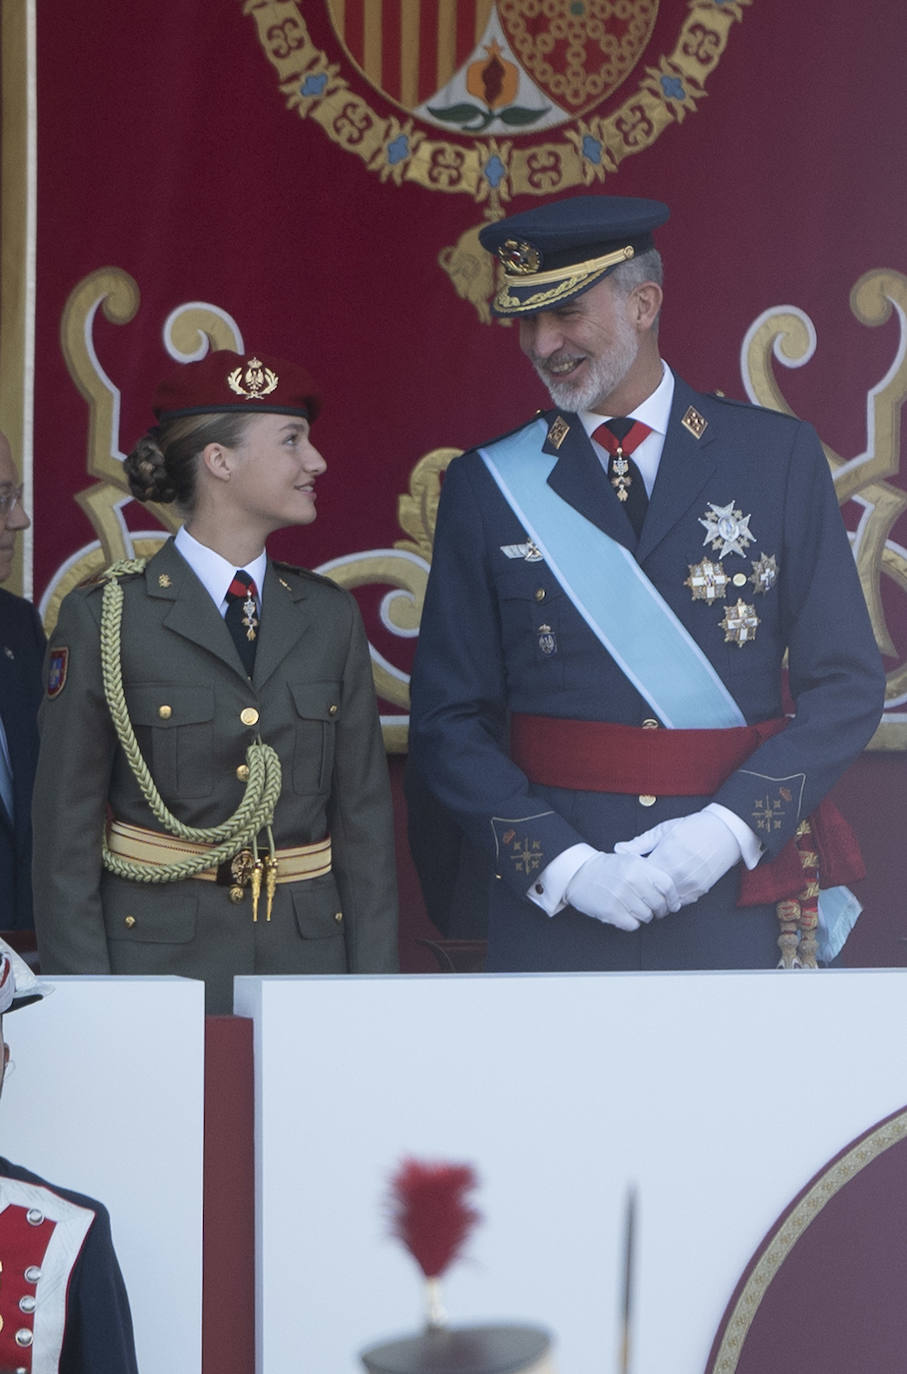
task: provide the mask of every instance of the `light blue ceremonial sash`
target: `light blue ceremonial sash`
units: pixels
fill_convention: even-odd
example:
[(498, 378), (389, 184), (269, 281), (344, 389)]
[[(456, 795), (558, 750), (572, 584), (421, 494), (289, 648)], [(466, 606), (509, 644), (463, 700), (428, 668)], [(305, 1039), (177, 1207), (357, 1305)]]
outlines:
[(644, 573), (631, 553), (562, 499), (546, 482), (557, 458), (540, 450), (547, 428), (544, 420), (479, 452), (496, 484), (542, 555), (559, 584), (606, 650), (668, 728), (720, 728), (746, 725), (746, 719), (709, 660)]
[[(633, 555), (566, 502), (546, 482), (557, 458), (540, 450), (548, 427), (543, 420), (479, 452), (489, 472), (564, 591), (603, 646), (668, 728), (724, 728), (747, 724), (744, 715), (702, 651), (643, 572)], [(823, 889), (819, 899), (819, 958), (829, 960), (837, 956), (861, 910), (861, 904), (847, 888)]]

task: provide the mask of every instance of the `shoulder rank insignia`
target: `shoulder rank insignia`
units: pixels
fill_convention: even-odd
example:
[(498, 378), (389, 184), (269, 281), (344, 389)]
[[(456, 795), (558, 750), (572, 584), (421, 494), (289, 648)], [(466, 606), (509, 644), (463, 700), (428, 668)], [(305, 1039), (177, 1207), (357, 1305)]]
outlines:
[(689, 406), (682, 418), (681, 423), (696, 439), (701, 437), (708, 425), (708, 420), (697, 410), (693, 406)]
[(709, 509), (699, 521), (706, 531), (703, 545), (710, 544), (713, 550), (718, 550), (720, 559), (733, 552), (743, 557), (745, 550), (755, 539), (749, 528), (750, 515), (743, 516), (741, 509), (735, 509), (732, 500), (723, 507), (709, 502)]
[(500, 546), (502, 552), (510, 559), (523, 559), (530, 562), (536, 562), (544, 560), (541, 552), (533, 541), (523, 543)]
[(683, 584), (690, 589), (693, 600), (702, 600), (709, 603), (724, 598), (730, 579), (723, 566), (708, 559), (704, 559), (699, 564), (689, 565), (689, 576)]
[(766, 556), (763, 552), (758, 560), (752, 560), (753, 572), (749, 580), (752, 584), (755, 593), (767, 593), (775, 584), (779, 573), (775, 556)]
[(569, 432), (570, 427), (568, 423), (562, 418), (559, 414), (549, 427), (547, 441), (558, 450)]
[(54, 698), (62, 692), (66, 682), (68, 669), (69, 650), (66, 646), (52, 650), (48, 661), (47, 694), (48, 698)]
[(725, 642), (734, 642), (741, 648), (745, 643), (753, 641), (756, 636), (756, 630), (760, 622), (753, 606), (749, 605), (738, 599), (737, 604), (727, 606), (723, 619), (719, 622), (720, 626), (725, 632)]

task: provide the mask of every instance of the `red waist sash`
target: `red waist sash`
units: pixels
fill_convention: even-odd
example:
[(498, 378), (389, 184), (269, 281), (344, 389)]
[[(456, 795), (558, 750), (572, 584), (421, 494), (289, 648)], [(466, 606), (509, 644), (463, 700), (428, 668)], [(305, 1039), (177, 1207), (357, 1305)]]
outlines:
[(515, 713), (511, 720), (511, 758), (534, 783), (583, 791), (671, 796), (711, 795), (764, 741), (784, 728), (787, 718), (775, 718), (755, 725), (717, 729), (671, 729), (639, 727)]
[[(672, 729), (638, 727), (514, 713), (511, 722), (511, 757), (533, 783), (576, 790), (656, 796), (710, 796), (763, 742), (781, 731), (788, 722), (784, 716), (749, 726), (714, 729)], [(826, 799), (809, 819), (822, 888), (848, 883), (866, 876), (855, 834), (835, 806)], [(761, 862), (754, 871), (742, 870), (739, 905), (760, 905), (795, 895), (803, 886), (803, 873), (795, 841), (791, 840), (774, 860)]]

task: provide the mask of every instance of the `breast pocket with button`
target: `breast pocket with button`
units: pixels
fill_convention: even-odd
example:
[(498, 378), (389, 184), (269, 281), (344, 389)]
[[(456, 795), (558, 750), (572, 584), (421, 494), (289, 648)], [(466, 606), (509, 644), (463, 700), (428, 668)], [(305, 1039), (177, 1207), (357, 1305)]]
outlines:
[(165, 798), (196, 798), (210, 795), (216, 785), (212, 763), (214, 739), (214, 693), (212, 687), (202, 684), (129, 684), (125, 690), (128, 711), (143, 757), (150, 769), (156, 785)]
[(534, 686), (546, 691), (562, 686), (564, 677), (563, 612), (565, 600), (562, 590), (546, 569), (539, 565), (522, 564), (516, 568), (508, 568), (496, 578), (502, 630), (502, 641), (508, 673), (521, 688), (532, 690)]
[(296, 713), (295, 738), (292, 772), (293, 789), (300, 794), (329, 793), (334, 761), (336, 727), (341, 716), (340, 683), (335, 681), (319, 681), (303, 683), (290, 683), (290, 690)]

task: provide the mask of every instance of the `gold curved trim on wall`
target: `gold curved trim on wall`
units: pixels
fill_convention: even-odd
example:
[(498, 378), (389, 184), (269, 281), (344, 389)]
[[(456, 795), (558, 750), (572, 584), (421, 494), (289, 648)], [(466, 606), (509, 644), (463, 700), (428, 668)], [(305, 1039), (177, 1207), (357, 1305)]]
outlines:
[(882, 1123), (859, 1140), (830, 1166), (818, 1175), (797, 1204), (774, 1231), (762, 1250), (734, 1305), (723, 1332), (721, 1343), (714, 1358), (705, 1374), (735, 1374), (747, 1335), (770, 1285), (778, 1274), (797, 1242), (831, 1199), (850, 1181), (883, 1153), (907, 1137), (907, 1110)]
[[(867, 451), (848, 460), (823, 441), (840, 505), (853, 499), (865, 510), (852, 541), (857, 568), (878, 646), (883, 654), (894, 658), (898, 651), (886, 619), (881, 582), (885, 576), (902, 596), (907, 596), (907, 558), (902, 547), (891, 536), (894, 525), (907, 512), (907, 492), (887, 480), (900, 472), (901, 410), (907, 394), (907, 277), (897, 271), (880, 269), (863, 273), (850, 293), (851, 312), (861, 324), (876, 328), (896, 314), (900, 328), (899, 346), (887, 372), (865, 397)], [(787, 367), (800, 367), (812, 357), (816, 341), (811, 321), (797, 307), (781, 306), (765, 312), (752, 325), (743, 343), (741, 369), (748, 393), (757, 404), (794, 416), (773, 371), (772, 358)], [(907, 750), (907, 715), (902, 711), (888, 710), (868, 747), (873, 750)], [(886, 700), (893, 703), (907, 695), (907, 657), (887, 673)]]

